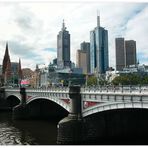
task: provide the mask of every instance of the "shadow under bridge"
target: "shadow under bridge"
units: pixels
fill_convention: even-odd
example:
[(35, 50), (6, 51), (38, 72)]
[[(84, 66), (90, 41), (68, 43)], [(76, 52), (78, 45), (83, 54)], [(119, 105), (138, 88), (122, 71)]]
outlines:
[(58, 104), (48, 99), (44, 98), (37, 98), (39, 99), (35, 99), (26, 104), (26, 108), (27, 112), (29, 118), (33, 118), (36, 119), (34, 118), (40, 119), (38, 118), (45, 119), (62, 119), (62, 118), (67, 116), (68, 115), (68, 111)]

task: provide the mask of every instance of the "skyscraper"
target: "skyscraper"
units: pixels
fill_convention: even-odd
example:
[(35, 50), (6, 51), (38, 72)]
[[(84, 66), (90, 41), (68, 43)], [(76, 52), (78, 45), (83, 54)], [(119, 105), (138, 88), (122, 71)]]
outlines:
[(86, 73), (90, 73), (90, 43), (89, 42), (85, 42), (85, 41), (81, 43), (80, 46), (82, 51), (86, 53), (86, 62), (87, 68), (86, 69)]
[(70, 35), (68, 31), (66, 29), (65, 24), (63, 19), (63, 21), (62, 28), (58, 35), (57, 36), (57, 64), (58, 68), (62, 68), (71, 67), (70, 54)]
[(121, 71), (122, 71), (124, 67), (128, 67), (130, 65), (136, 65), (137, 61), (136, 56), (136, 41), (132, 40), (124, 40), (124, 38), (117, 38), (115, 39), (116, 53), (116, 70)]
[(81, 50), (77, 50), (77, 58), (75, 59), (77, 59), (76, 63), (77, 61), (77, 66), (78, 68), (82, 68), (83, 73), (86, 73), (84, 74), (88, 73), (88, 71), (87, 67), (88, 69), (87, 65), (88, 67), (87, 62), (87, 53), (85, 51)]
[(117, 38), (115, 39), (116, 53), (116, 70), (121, 71), (125, 66), (126, 61), (125, 56), (126, 58), (125, 53), (126, 53), (125, 48), (125, 43), (124, 38)]
[(126, 67), (128, 67), (130, 65), (136, 65), (137, 61), (136, 56), (136, 41), (132, 40), (127, 40), (125, 41), (126, 55)]
[(100, 16), (97, 16), (97, 27), (93, 28), (95, 29), (90, 32), (90, 63), (91, 73), (98, 73), (102, 74), (106, 72), (109, 66), (108, 53), (108, 31), (106, 30), (102, 27), (100, 27)]

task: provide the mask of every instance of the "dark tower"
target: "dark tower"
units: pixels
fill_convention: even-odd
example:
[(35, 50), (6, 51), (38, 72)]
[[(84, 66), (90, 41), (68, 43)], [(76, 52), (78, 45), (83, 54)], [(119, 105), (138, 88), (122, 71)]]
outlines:
[(10, 81), (11, 73), (11, 63), (8, 49), (8, 43), (6, 43), (6, 48), (4, 57), (2, 67), (2, 72), (3, 78), (2, 80), (3, 86), (5, 82), (6, 84), (9, 79)]
[(6, 48), (4, 57), (2, 67), (3, 65), (2, 70), (2, 74), (5, 74), (6, 68), (7, 67), (7, 63), (10, 59), (8, 48), (8, 43), (6, 43)]
[(19, 84), (21, 81), (23, 76), (22, 75), (21, 62), (20, 58), (19, 61), (18, 70), (18, 74)]
[(11, 75), (12, 77), (11, 73), (12, 71), (11, 70), (11, 66), (10, 57), (7, 62), (7, 64), (4, 76), (4, 82), (7, 86), (8, 85), (11, 83), (11, 77), (12, 79)]

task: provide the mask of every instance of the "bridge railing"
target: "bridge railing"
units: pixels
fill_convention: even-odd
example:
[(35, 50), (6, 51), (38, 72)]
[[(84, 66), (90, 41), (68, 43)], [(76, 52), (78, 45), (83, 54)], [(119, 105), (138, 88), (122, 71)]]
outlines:
[[(52, 87), (48, 88), (26, 88), (26, 91), (29, 92), (69, 92), (69, 87)], [(16, 92), (20, 92), (20, 88), (19, 87), (17, 88), (6, 88), (5, 91), (7, 91), (8, 93), (8, 91), (12, 92), (12, 91)]]
[(107, 93), (111, 92), (112, 94), (112, 92), (117, 93), (148, 93), (148, 87), (147, 85), (143, 86), (138, 85), (140, 86), (135, 85), (127, 86), (126, 85), (120, 86), (109, 86), (105, 85), (107, 86), (96, 86), (86, 87), (82, 87), (81, 90), (83, 92), (98, 92)]
[[(114, 93), (112, 92), (119, 93), (148, 93), (148, 87), (147, 85), (139, 86), (141, 85), (137, 85), (133, 86), (135, 85), (127, 86), (128, 85), (116, 86), (107, 85), (105, 86), (97, 86), (85, 87), (81, 87), (81, 92), (95, 92), (110, 93), (108, 92)], [(29, 92), (69, 92), (69, 87), (51, 87), (47, 88), (26, 88), (26, 91)], [(19, 92), (20, 88), (6, 88), (5, 91), (12, 91)]]

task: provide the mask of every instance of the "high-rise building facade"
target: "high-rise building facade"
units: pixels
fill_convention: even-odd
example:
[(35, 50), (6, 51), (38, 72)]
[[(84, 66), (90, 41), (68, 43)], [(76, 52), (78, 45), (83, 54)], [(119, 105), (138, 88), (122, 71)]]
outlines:
[(136, 41), (132, 40), (127, 40), (125, 41), (126, 55), (126, 67), (128, 67), (130, 65), (136, 65), (137, 61), (136, 54)]
[(77, 62), (77, 66), (78, 68), (82, 68), (83, 73), (86, 74), (88, 73), (87, 64), (87, 53), (85, 51), (81, 50), (77, 50), (77, 59), (76, 57), (77, 61), (75, 62)]
[(125, 48), (125, 43), (124, 38), (116, 38), (115, 40), (116, 54), (116, 70), (121, 71), (125, 66), (126, 61), (125, 56), (126, 58), (125, 53), (126, 53)]
[(85, 51), (86, 55), (86, 63), (87, 67), (86, 68), (85, 73), (90, 73), (90, 43), (89, 42), (85, 42), (85, 41), (80, 44), (81, 49), (83, 52), (84, 53)]
[(137, 61), (136, 52), (136, 41), (132, 40), (124, 40), (124, 38), (116, 38), (115, 40), (116, 56), (116, 69), (117, 71), (121, 71), (124, 69), (122, 68), (129, 67), (131, 65), (136, 65)]
[(70, 35), (68, 31), (66, 29), (65, 24), (63, 19), (63, 22), (62, 29), (57, 36), (57, 64), (58, 68), (62, 68), (71, 67), (70, 54)]
[(100, 27), (100, 16), (97, 16), (97, 27), (93, 30), (90, 32), (90, 65), (91, 73), (97, 73), (102, 74), (106, 72), (109, 66), (108, 53), (108, 31), (106, 30), (102, 27)]

